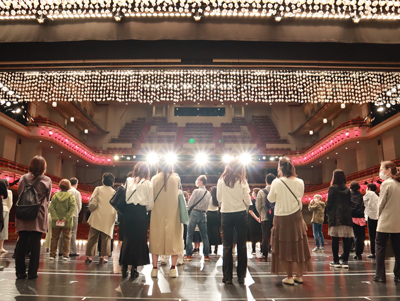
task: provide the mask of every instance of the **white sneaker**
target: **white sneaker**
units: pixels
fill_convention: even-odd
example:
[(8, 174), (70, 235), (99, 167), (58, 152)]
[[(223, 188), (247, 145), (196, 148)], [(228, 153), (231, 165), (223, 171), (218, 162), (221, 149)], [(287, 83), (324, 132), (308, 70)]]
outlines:
[(54, 261), (55, 259), (55, 257), (49, 257), (50, 262), (51, 261)]
[(171, 269), (170, 268), (169, 275), (171, 278), (176, 278), (177, 277), (177, 273), (176, 269)]
[(176, 265), (179, 266), (183, 265), (184, 263), (183, 259), (178, 259)]
[(319, 247), (314, 247), (316, 248), (312, 249), (312, 252), (318, 252), (319, 251)]
[(151, 277), (153, 278), (157, 278), (158, 276), (158, 269), (154, 269), (154, 267), (151, 272)]
[(70, 258), (68, 257), (63, 257), (63, 259), (61, 260), (66, 261), (70, 261)]
[(321, 252), (325, 252), (325, 248), (324, 247), (320, 247), (319, 250)]

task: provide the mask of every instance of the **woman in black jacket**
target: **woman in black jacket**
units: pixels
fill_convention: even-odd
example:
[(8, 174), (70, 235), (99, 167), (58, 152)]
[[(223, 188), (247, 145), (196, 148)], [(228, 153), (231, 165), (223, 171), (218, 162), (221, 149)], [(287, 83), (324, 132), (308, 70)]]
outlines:
[(364, 250), (365, 232), (366, 222), (364, 213), (365, 209), (364, 203), (363, 201), (363, 197), (359, 190), (360, 190), (360, 186), (358, 182), (354, 181), (350, 184), (352, 208), (352, 215), (353, 227), (355, 239), (355, 243), (356, 255), (352, 258), (362, 260), (362, 254)]
[[(333, 173), (333, 177), (328, 192), (326, 211), (328, 219), (328, 233), (332, 238), (332, 249), (334, 261), (330, 263), (331, 266), (336, 267), (349, 268), (348, 261), (352, 239), (354, 235), (352, 226), (353, 226), (351, 211), (351, 195), (350, 191), (345, 184), (346, 184), (346, 178), (344, 172), (337, 168)], [(339, 263), (339, 238), (342, 237), (344, 251), (342, 264)]]

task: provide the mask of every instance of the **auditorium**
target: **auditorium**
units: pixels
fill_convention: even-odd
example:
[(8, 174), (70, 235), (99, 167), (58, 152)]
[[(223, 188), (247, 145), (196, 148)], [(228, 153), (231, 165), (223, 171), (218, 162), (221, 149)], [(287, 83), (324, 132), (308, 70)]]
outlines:
[(0, 217), (0, 300), (400, 300), (400, 167), (400, 101), (400, 2), (357, 0), (71, 0), (0, 0), (0, 195), (3, 205)]

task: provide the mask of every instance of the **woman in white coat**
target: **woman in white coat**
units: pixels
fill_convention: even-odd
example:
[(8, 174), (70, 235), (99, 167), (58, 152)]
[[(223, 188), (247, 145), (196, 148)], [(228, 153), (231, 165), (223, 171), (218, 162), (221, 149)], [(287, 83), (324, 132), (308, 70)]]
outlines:
[(115, 191), (112, 187), (114, 186), (115, 178), (113, 174), (109, 173), (104, 173), (102, 179), (103, 186), (96, 187), (89, 202), (89, 210), (92, 212), (89, 218), (88, 222), (90, 226), (88, 241), (86, 249), (86, 258), (85, 262), (92, 263), (94, 254), (98, 241), (100, 235), (101, 237), (100, 263), (108, 263), (108, 258), (111, 254), (111, 238), (113, 237), (116, 214), (116, 210), (111, 206), (109, 202)]
[(9, 252), (8, 251), (4, 249), (3, 244), (4, 246), (4, 240), (8, 240), (8, 233), (9, 217), (9, 213), (13, 204), (13, 198), (12, 191), (8, 190), (8, 182), (7, 180), (3, 180), (5, 185), (7, 189), (7, 198), (3, 198), (2, 200), (3, 212), (4, 223), (4, 227), (2, 231), (0, 231), (0, 255), (2, 254), (6, 254)]

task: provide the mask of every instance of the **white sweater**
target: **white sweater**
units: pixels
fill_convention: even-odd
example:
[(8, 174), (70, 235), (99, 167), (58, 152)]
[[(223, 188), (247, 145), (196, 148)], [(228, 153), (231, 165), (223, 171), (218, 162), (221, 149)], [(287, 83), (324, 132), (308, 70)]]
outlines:
[(249, 186), (247, 182), (240, 183), (240, 181), (236, 182), (233, 188), (226, 185), (223, 179), (219, 179), (217, 186), (217, 198), (221, 205), (221, 213), (229, 213), (238, 212), (246, 210), (246, 205), (249, 206), (251, 205), (250, 190)]
[(13, 204), (13, 195), (11, 190), (7, 190), (8, 195), (7, 199), (3, 199), (3, 212), (10, 212), (11, 209)]
[[(271, 185), (271, 188), (268, 195), (268, 200), (272, 203), (276, 202), (274, 214), (276, 216), (287, 216), (292, 214), (296, 212), (300, 209), (302, 209), (301, 200), (304, 194), (304, 184), (303, 180), (297, 178), (289, 179), (285, 177), (283, 177), (274, 180)], [(282, 182), (283, 180), (295, 195), (297, 198), (297, 200), (285, 185)]]

